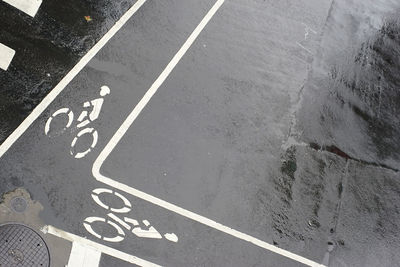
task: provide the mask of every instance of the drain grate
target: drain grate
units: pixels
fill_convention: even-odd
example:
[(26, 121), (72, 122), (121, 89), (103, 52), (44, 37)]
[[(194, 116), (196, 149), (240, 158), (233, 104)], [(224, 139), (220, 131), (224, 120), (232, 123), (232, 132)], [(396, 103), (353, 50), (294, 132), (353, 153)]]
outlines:
[(49, 251), (43, 239), (32, 229), (26, 226), (18, 224), (6, 224), (0, 226), (0, 267), (49, 267), (50, 265)]

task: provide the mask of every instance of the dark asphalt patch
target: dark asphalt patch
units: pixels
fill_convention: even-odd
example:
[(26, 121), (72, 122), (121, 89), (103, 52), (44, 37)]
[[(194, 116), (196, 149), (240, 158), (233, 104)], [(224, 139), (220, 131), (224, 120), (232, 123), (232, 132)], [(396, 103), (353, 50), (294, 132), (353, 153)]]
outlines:
[[(0, 42), (15, 50), (16, 54), (8, 70), (0, 72), (0, 144), (8, 136), (80, 59), (136, 1), (132, 0), (122, 0), (112, 1), (108, 0), (92, 1), (81, 1), (45, 0), (34, 18), (3, 2), (0, 2)], [(88, 22), (84, 17), (89, 15), (92, 20)]]

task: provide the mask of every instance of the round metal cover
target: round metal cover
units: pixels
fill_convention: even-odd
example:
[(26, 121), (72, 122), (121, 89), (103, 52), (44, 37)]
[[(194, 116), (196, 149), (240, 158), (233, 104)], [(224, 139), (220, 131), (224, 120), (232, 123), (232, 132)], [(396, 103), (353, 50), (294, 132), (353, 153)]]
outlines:
[(11, 208), (16, 212), (17, 212), (21, 213), (25, 211), (27, 207), (27, 203), (25, 199), (22, 197), (17, 196), (19, 197), (14, 197), (11, 201)]
[(6, 224), (0, 226), (0, 266), (3, 267), (50, 267), (50, 262), (48, 247), (38, 233), (26, 226), (18, 224)]

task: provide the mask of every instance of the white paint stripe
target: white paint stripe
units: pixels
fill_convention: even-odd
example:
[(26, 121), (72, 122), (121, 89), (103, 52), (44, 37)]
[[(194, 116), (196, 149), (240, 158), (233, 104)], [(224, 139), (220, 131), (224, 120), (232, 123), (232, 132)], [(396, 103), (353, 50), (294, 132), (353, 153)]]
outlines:
[(64, 231), (49, 225), (44, 227), (41, 231), (46, 234), (50, 234), (63, 239), (68, 240), (72, 242), (76, 242), (86, 246), (88, 246), (100, 252), (122, 260), (130, 263), (145, 267), (159, 267), (161, 266), (137, 257), (117, 250), (103, 245), (70, 233)]
[(34, 17), (39, 9), (42, 3), (42, 0), (2, 0), (5, 2), (9, 4), (27, 14), (32, 17)]
[(100, 262), (101, 255), (100, 251), (94, 248), (75, 241), (76, 242), (73, 242), (71, 251), (67, 267), (98, 267)]
[(218, 0), (189, 37), (164, 70), (151, 86), (143, 97), (126, 119), (108, 143), (94, 163), (92, 171), (95, 178), (99, 181), (159, 206), (191, 219), (235, 237), (251, 243), (265, 249), (310, 266), (324, 266), (320, 264), (285, 250), (277, 247), (251, 236), (233, 229), (200, 215), (148, 194), (104, 176), (100, 173), (100, 169), (103, 163), (116, 146), (145, 107), (185, 54), (202, 31), (224, 2), (224, 0)]
[(0, 44), (0, 68), (6, 71), (8, 68), (15, 54), (15, 50), (12, 49), (5, 45), (1, 43)]
[(0, 149), (0, 159), (14, 143), (28, 128), (45, 110), (50, 104), (64, 89), (71, 81), (87, 64), (99, 51), (123, 26), (137, 11), (147, 0), (138, 0), (116, 23), (88, 52), (71, 70), (57, 85), (41, 102), (32, 112), (6, 140), (1, 144)]

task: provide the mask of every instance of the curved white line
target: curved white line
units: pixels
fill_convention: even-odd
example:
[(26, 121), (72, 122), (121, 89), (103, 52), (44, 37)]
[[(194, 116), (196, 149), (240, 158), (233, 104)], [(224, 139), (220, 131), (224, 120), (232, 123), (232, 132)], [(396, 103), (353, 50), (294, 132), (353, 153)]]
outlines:
[[(98, 188), (93, 190), (91, 195), (93, 200), (100, 206), (107, 210), (109, 210), (109, 208), (112, 212), (121, 213), (127, 213), (131, 211), (132, 206), (129, 200), (118, 192), (113, 192), (112, 190), (103, 188)], [(123, 202), (125, 206), (121, 208), (112, 208), (104, 203), (100, 200), (99, 195), (103, 193), (107, 193), (112, 194), (120, 198)]]
[(65, 114), (68, 113), (69, 109), (70, 108), (62, 108), (56, 111), (52, 114), (52, 117), (55, 117), (61, 114)]
[(49, 118), (46, 123), (45, 126), (45, 135), (47, 135), (50, 129), (50, 125), (53, 118), (54, 117), (49, 117)]

